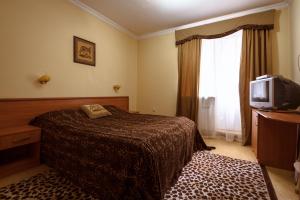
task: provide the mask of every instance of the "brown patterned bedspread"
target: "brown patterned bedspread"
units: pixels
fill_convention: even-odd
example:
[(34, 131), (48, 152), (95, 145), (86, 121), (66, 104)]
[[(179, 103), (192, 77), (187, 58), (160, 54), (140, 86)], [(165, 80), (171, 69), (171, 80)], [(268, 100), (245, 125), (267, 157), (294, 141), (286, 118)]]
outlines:
[(45, 163), (54, 168), (84, 189), (104, 200), (115, 199), (162, 199), (164, 194), (176, 181), (184, 165), (191, 160), (192, 154), (195, 150), (199, 150), (207, 148), (196, 128), (194, 122), (184, 117), (170, 117), (149, 115), (131, 114), (120, 110), (112, 106), (106, 106), (106, 109), (110, 111), (113, 115), (97, 119), (89, 119), (81, 110), (66, 110), (49, 112), (35, 118), (31, 124), (42, 128), (42, 143), (41, 148), (42, 158)]

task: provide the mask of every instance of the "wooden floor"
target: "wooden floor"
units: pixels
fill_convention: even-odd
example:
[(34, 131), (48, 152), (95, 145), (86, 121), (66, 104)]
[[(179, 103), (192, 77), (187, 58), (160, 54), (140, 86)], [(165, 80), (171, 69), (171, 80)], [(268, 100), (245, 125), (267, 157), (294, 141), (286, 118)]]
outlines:
[[(272, 182), (276, 193), (279, 200), (297, 200), (298, 198), (297, 194), (294, 191), (295, 188), (293, 176), (294, 176), (293, 172), (268, 167), (267, 169)], [(205, 139), (208, 145), (215, 146), (217, 150), (213, 150), (214, 153), (240, 159), (252, 161), (256, 162), (256, 159), (250, 147), (246, 147), (242, 146), (238, 143), (227, 142), (223, 140), (217, 139)], [(48, 170), (48, 167), (44, 165), (40, 165), (39, 167), (34, 168), (0, 179), (0, 187), (13, 183), (19, 182), (19, 181), (30, 177), (34, 175), (43, 171)]]

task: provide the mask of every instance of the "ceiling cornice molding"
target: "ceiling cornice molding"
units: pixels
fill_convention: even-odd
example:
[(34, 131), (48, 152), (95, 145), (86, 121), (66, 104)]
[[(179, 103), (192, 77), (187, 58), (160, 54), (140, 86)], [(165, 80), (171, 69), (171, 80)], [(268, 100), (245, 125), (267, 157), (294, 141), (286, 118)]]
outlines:
[(291, 0), (286, 0), (283, 2), (279, 3), (257, 8), (239, 12), (226, 15), (209, 19), (196, 22), (176, 27), (155, 32), (142, 35), (136, 38), (139, 40), (141, 40), (149, 38), (168, 34), (173, 33), (177, 30), (179, 30), (186, 29), (209, 24), (222, 21), (240, 17), (252, 14), (259, 13), (275, 9), (280, 9), (284, 8), (288, 6)]
[(176, 29), (177, 28), (169, 28), (171, 29), (166, 29), (159, 31), (151, 33), (148, 33), (137, 37), (138, 40), (141, 40), (150, 38), (158, 36), (166, 35), (168, 34), (175, 33)]
[(135, 39), (140, 40), (173, 33), (177, 30), (179, 30), (186, 29), (213, 23), (231, 19), (248, 15), (263, 12), (274, 9), (281, 9), (287, 7), (291, 1), (292, 0), (286, 0), (280, 3), (274, 4), (267, 6), (257, 8), (239, 12), (226, 15), (209, 19), (196, 22), (192, 23), (163, 30), (155, 32), (144, 34), (140, 36), (137, 35), (105, 16), (101, 13), (83, 3), (79, 0), (68, 0), (78, 7), (94, 16), (98, 19), (110, 25), (119, 31), (122, 32)]
[(83, 10), (89, 13), (94, 16), (98, 19), (110, 25), (119, 31), (122, 32), (135, 39), (138, 39), (138, 36), (133, 33), (127, 29), (115, 22), (109, 18), (105, 16), (101, 13), (83, 3), (79, 0), (69, 0), (69, 1)]

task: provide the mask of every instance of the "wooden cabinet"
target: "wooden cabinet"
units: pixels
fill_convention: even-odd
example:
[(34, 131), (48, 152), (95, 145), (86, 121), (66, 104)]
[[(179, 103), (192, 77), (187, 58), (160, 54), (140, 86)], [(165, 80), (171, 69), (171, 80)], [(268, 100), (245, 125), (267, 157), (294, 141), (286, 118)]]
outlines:
[(6, 176), (21, 170), (23, 170), (40, 164), (40, 136), (41, 132), (39, 128), (30, 126), (22, 126), (16, 127), (4, 128), (0, 129), (0, 177)]
[(252, 140), (251, 142), (253, 151), (257, 157), (257, 145), (258, 141), (257, 140), (258, 124), (258, 116), (257, 112), (253, 110), (252, 113)]
[(252, 147), (255, 154), (259, 162), (264, 165), (271, 166), (284, 169), (293, 170), (293, 164), (298, 156), (299, 127), (300, 121), (300, 115), (287, 113), (264, 112), (256, 110), (252, 110)]

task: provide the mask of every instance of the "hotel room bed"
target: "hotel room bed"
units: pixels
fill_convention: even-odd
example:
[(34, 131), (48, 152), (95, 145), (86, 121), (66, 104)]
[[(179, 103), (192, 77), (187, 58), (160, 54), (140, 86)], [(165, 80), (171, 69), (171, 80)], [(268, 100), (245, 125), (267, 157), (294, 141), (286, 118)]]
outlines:
[(164, 194), (175, 182), (185, 164), (190, 161), (194, 151), (205, 149), (206, 146), (196, 128), (194, 122), (184, 117), (171, 117), (148, 115), (132, 114), (121, 110), (113, 106), (105, 106), (106, 109), (112, 113), (112, 115), (96, 119), (89, 119), (81, 110), (66, 110), (49, 112), (41, 115), (35, 118), (31, 121), (31, 125), (37, 126), (42, 128), (42, 134), (41, 155), (42, 159), (45, 163), (70, 179), (84, 189), (92, 193), (101, 199), (162, 199)]

